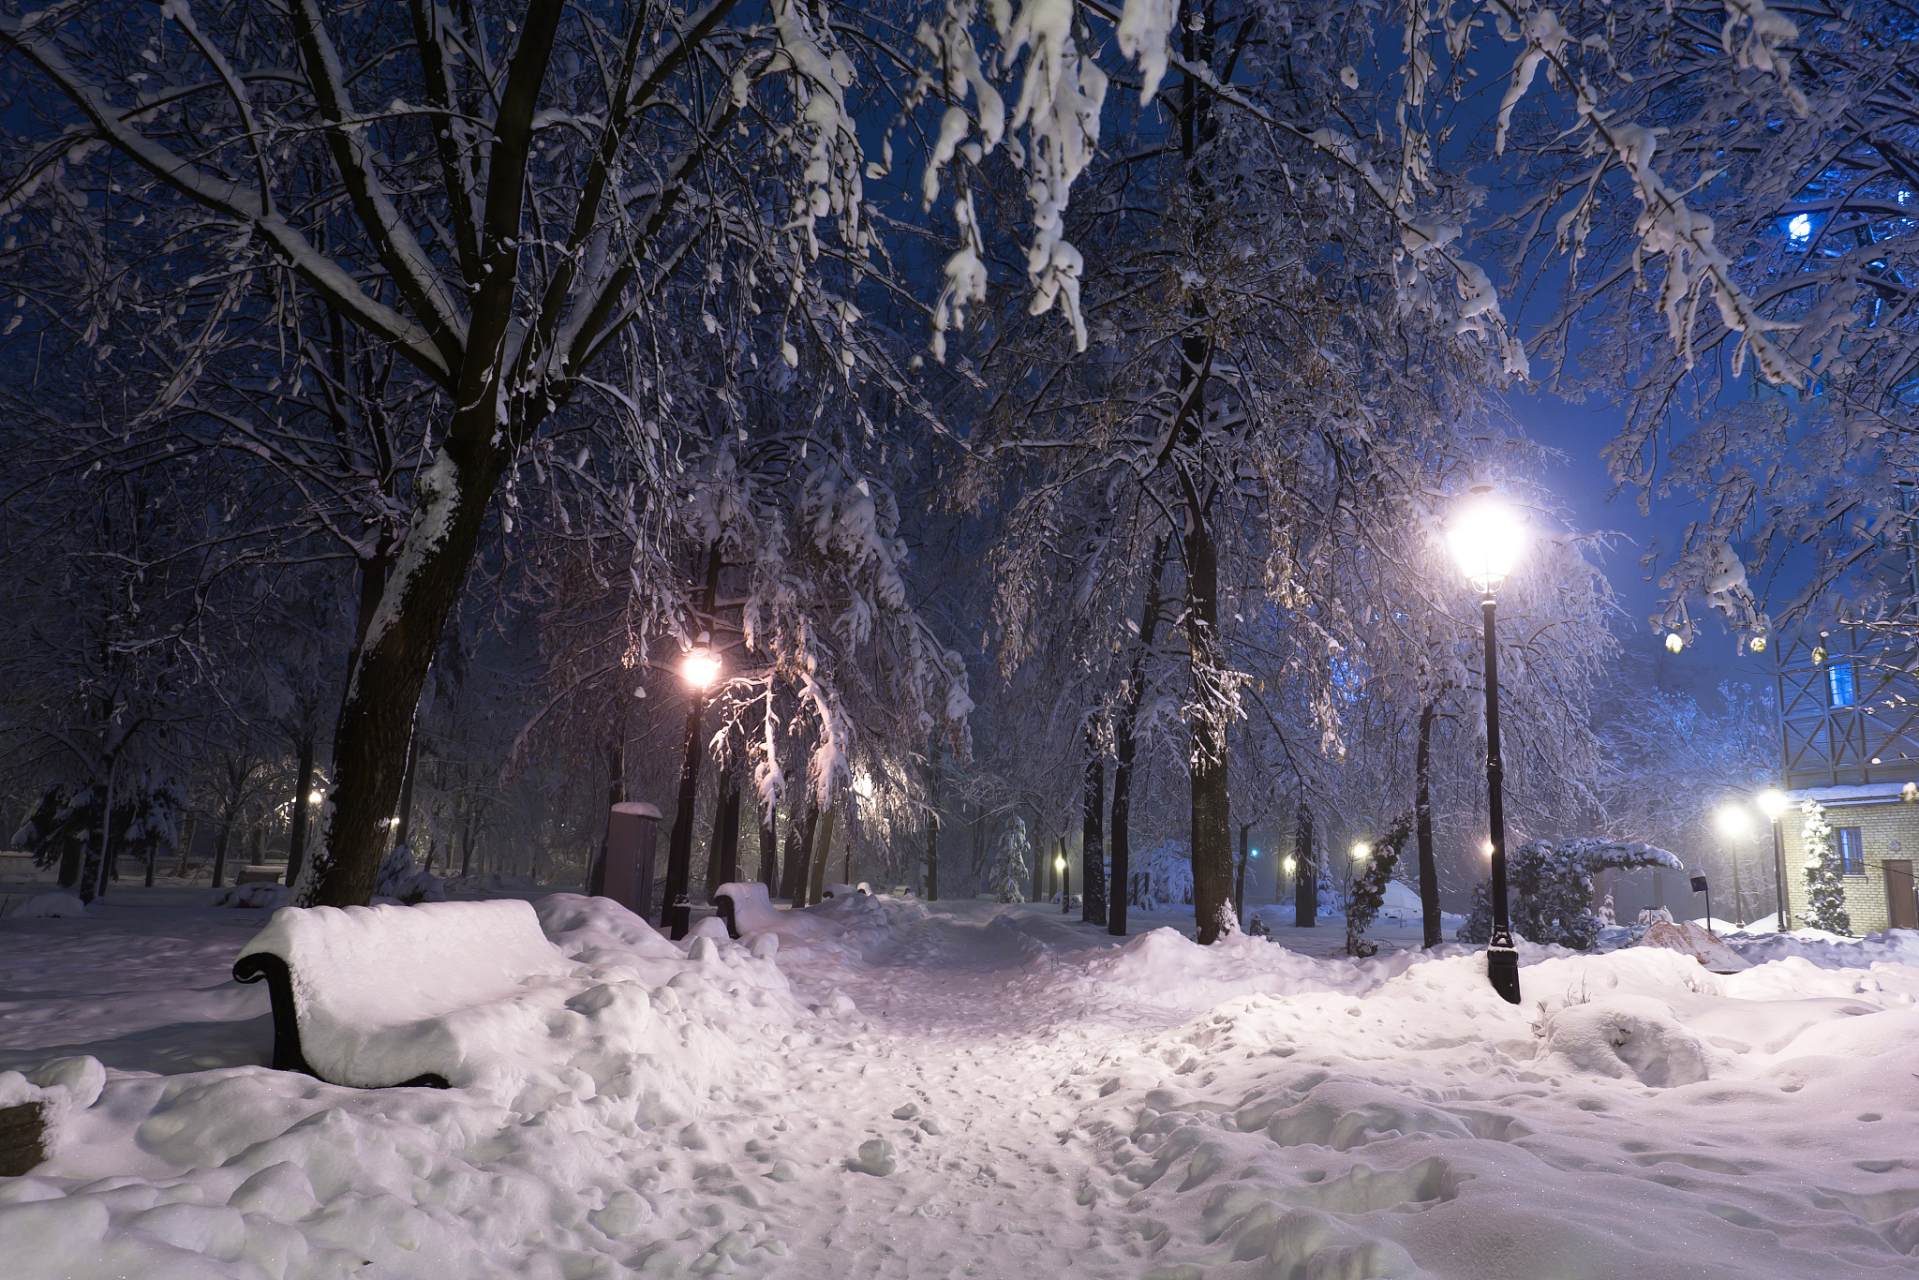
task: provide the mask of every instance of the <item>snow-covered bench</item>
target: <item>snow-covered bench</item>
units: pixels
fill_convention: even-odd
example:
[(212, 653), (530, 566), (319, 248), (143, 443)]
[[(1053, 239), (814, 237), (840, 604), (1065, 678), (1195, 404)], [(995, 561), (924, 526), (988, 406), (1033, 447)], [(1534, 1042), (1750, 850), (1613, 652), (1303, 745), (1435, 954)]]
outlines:
[(531, 981), (570, 974), (574, 966), (545, 936), (533, 906), (518, 899), (405, 906), (282, 908), (232, 967), (235, 978), (244, 983), (266, 980), (271, 995), (275, 1035), (273, 1066), (353, 1087), (440, 1086), (463, 1083), (472, 1075), (471, 1051), (489, 1036), (481, 1006), (494, 1006), (525, 991)]

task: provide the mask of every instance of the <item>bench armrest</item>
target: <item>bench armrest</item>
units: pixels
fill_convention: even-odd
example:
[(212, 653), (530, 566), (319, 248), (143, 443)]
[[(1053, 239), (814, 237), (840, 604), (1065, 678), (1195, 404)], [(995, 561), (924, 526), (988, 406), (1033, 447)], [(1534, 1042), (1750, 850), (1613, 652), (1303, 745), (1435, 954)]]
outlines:
[[(298, 1015), (289, 966), (283, 957), (267, 952), (254, 952), (241, 956), (231, 970), (236, 981), (247, 984), (265, 980), (270, 994), (274, 1029), (273, 1069), (301, 1073), (320, 1079), (325, 1079), (310, 1066), (302, 1050)], [(440, 1074), (426, 1073), (390, 1087), (419, 1087), (448, 1088), (450, 1083)]]

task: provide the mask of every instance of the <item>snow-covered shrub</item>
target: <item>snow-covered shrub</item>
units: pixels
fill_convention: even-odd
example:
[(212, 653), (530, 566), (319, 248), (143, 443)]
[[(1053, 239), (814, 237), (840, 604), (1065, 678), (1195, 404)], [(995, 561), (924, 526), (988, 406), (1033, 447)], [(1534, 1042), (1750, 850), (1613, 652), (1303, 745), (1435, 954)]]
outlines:
[(16, 918), (74, 918), (86, 916), (86, 905), (76, 896), (63, 892), (50, 892), (37, 895), (20, 904), (10, 913)]
[(1809, 890), (1809, 907), (1806, 918), (1807, 924), (1834, 934), (1851, 935), (1850, 920), (1845, 901), (1843, 874), (1831, 828), (1824, 816), (1823, 806), (1808, 799), (1801, 808), (1804, 818), (1804, 874)]
[(1023, 818), (1015, 817), (1002, 835), (989, 877), (989, 887), (998, 903), (1020, 903), (1026, 900), (1024, 890), (1031, 880), (1030, 843)]
[(1347, 896), (1347, 954), (1356, 958), (1368, 957), (1377, 953), (1379, 944), (1363, 936), (1383, 904), (1387, 884), (1391, 881), (1402, 847), (1412, 832), (1413, 814), (1408, 811), (1395, 820), (1385, 835), (1375, 842), (1361, 872), (1352, 879)]
[(416, 870), (411, 848), (404, 845), (397, 845), (385, 856), (376, 879), (374, 896), (387, 898), (410, 905), (426, 902), (441, 902), (447, 899), (444, 882), (431, 874)]
[[(1589, 950), (1605, 924), (1590, 908), (1594, 876), (1602, 870), (1647, 867), (1684, 870), (1676, 854), (1645, 844), (1585, 836), (1559, 845), (1543, 840), (1526, 841), (1508, 857), (1511, 922), (1515, 933), (1533, 942)], [(1492, 924), (1490, 885), (1483, 882), (1475, 892), (1472, 913), (1457, 934), (1460, 941), (1484, 943), (1490, 939)]]
[(1193, 898), (1193, 877), (1190, 853), (1186, 844), (1177, 840), (1164, 840), (1132, 856), (1127, 889), (1129, 903), (1144, 910), (1157, 910), (1167, 906), (1192, 904)]

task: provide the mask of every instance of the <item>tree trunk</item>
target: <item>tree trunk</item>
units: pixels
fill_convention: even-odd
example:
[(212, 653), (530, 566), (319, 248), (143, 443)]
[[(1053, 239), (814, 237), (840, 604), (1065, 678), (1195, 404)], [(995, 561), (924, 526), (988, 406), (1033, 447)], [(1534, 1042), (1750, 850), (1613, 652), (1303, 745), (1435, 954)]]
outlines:
[(1103, 753), (1094, 721), (1089, 719), (1085, 728), (1085, 739), (1088, 756), (1083, 796), (1082, 884), (1083, 922), (1103, 926), (1107, 924), (1108, 910), (1104, 839), (1102, 824), (1105, 805), (1105, 778)]
[(929, 797), (929, 812), (925, 861), (925, 893), (927, 901), (938, 901), (938, 877), (940, 820), (938, 778), (936, 759), (930, 752), (927, 767), (927, 782)]
[[(1196, 685), (1191, 730), (1191, 843), (1197, 940), (1205, 946), (1237, 928), (1231, 905), (1232, 873), (1227, 727), (1210, 703), (1205, 677), (1218, 670), (1219, 551), (1211, 524), (1212, 516), (1199, 456), (1205, 445), (1205, 405), (1212, 355), (1205, 298), (1195, 291), (1186, 309), (1192, 321), (1181, 340), (1180, 409), (1172, 434), (1195, 456), (1174, 462), (1184, 508), (1189, 650)], [(1206, 211), (1214, 198), (1204, 172), (1204, 156), (1217, 131), (1211, 88), (1190, 73), (1183, 78), (1179, 119), (1181, 151), (1187, 185), (1195, 210)], [(1193, 6), (1181, 38), (1189, 64), (1210, 65), (1216, 40), (1210, 6)]]
[(409, 739), (399, 799), (393, 822), (393, 849), (409, 849), (413, 801), (417, 773), (420, 733), (418, 728), (417, 711), (414, 727)]
[[(1039, 902), (1043, 900), (1042, 893), (1042, 874), (1044, 859), (1041, 850), (1044, 841), (1037, 841), (1034, 847), (1034, 857), (1032, 869), (1032, 901)], [(1064, 852), (1063, 839), (1060, 845), (1062, 857)]]
[(818, 903), (823, 900), (825, 878), (836, 822), (836, 806), (830, 806), (820, 814), (820, 820), (809, 850), (810, 882), (808, 891), (809, 905)]
[(216, 844), (212, 875), (212, 888), (223, 887), (228, 848), (233, 826), (233, 817), (229, 814), (223, 817)]
[(790, 812), (788, 823), (788, 844), (780, 895), (796, 907), (804, 906), (809, 868), (810, 847), (817, 824), (818, 810), (809, 797), (803, 819), (795, 823)]
[(759, 878), (766, 888), (770, 897), (777, 893), (780, 883), (780, 866), (777, 836), (777, 807), (761, 802), (760, 809), (759, 848), (760, 853)]
[(1415, 798), (1419, 880), (1423, 928), (1423, 946), (1430, 949), (1443, 942), (1440, 903), (1434, 849), (1430, 794), (1430, 739), (1438, 703), (1436, 697), (1422, 708), (1416, 754), (1416, 794)]
[(264, 814), (259, 822), (255, 825), (251, 834), (249, 854), (249, 865), (257, 867), (264, 865), (265, 857), (266, 819)]
[(474, 829), (474, 816), (470, 803), (462, 814), (461, 827), (461, 874), (462, 879), (470, 874)]
[(304, 860), (307, 840), (309, 800), (315, 769), (315, 736), (310, 726), (303, 734), (298, 744), (297, 782), (291, 812), (286, 883), (290, 886), (296, 883)]
[(1317, 869), (1313, 827), (1314, 816), (1308, 803), (1302, 794), (1296, 811), (1294, 845), (1295, 875), (1295, 928), (1315, 928), (1317, 921)]
[(1127, 935), (1127, 912), (1130, 901), (1130, 796), (1137, 746), (1135, 728), (1144, 693), (1146, 666), (1155, 637), (1161, 609), (1161, 582), (1170, 547), (1168, 536), (1163, 535), (1155, 541), (1139, 635), (1139, 644), (1134, 656), (1125, 701), (1115, 724), (1115, 763), (1111, 817), (1111, 891), (1108, 909), (1108, 932), (1116, 937)]
[[(1226, 726), (1208, 709), (1204, 688), (1195, 692), (1196, 709), (1189, 728), (1192, 738), (1191, 791), (1191, 840), (1197, 941), (1206, 946), (1238, 928), (1232, 909), (1233, 862), (1229, 806)], [(1195, 674), (1216, 670), (1218, 599), (1217, 553), (1204, 510), (1195, 505), (1186, 539), (1190, 643)]]
[(491, 394), (469, 398), (469, 407), (455, 411), (438, 455), (421, 473), (413, 520), (391, 575), (380, 587), (377, 604), (350, 659), (346, 693), (336, 727), (333, 752), (334, 783), (322, 848), (312, 862), (309, 880), (296, 897), (300, 905), (362, 906), (369, 902), (385, 851), (383, 820), (394, 813), (403, 780), (420, 695), (440, 638), (476, 553), (489, 502), (510, 457)]
[(605, 867), (613, 806), (625, 801), (624, 742), (616, 741), (609, 744), (607, 754), (608, 769), (607, 820), (597, 854), (588, 872), (586, 890), (587, 896), (601, 896), (604, 892)]
[(177, 850), (176, 876), (183, 878), (187, 875), (189, 860), (197, 834), (197, 818), (189, 813), (182, 822)]
[(737, 767), (729, 765), (721, 775), (707, 879), (707, 900), (712, 901), (720, 885), (734, 883), (739, 880), (738, 861), (742, 800)]
[(1234, 888), (1234, 907), (1236, 917), (1243, 919), (1244, 914), (1245, 881), (1249, 859), (1249, 847), (1250, 823), (1242, 823), (1240, 828), (1238, 858), (1235, 871)]

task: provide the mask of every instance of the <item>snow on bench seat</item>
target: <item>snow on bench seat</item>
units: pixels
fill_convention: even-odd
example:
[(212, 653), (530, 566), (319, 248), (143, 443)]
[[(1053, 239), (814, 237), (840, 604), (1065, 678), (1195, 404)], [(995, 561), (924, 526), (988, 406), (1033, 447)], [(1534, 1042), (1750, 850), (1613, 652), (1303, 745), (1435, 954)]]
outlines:
[(458, 1086), (475, 1082), (505, 1043), (538, 1029), (547, 1001), (528, 999), (536, 989), (573, 974), (576, 967), (546, 937), (533, 907), (520, 899), (344, 908), (282, 908), (251, 942), (233, 968), (239, 982), (268, 981), (274, 1008), (276, 1069), (301, 1071), (335, 1084), (365, 1087), (404, 1085)]

